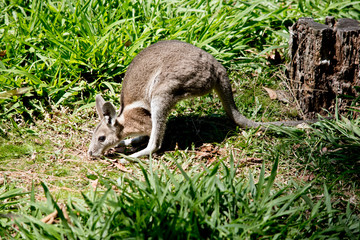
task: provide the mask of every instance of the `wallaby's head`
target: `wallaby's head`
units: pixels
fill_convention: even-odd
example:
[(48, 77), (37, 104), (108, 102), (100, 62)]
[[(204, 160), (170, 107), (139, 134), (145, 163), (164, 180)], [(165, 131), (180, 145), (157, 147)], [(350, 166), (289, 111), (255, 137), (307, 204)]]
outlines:
[(100, 95), (96, 95), (96, 109), (100, 119), (100, 122), (93, 133), (92, 140), (87, 154), (91, 157), (96, 157), (101, 156), (104, 152), (110, 148), (115, 146), (121, 141), (120, 137), (123, 126), (117, 121), (116, 109), (113, 104), (109, 102), (105, 102), (105, 101)]

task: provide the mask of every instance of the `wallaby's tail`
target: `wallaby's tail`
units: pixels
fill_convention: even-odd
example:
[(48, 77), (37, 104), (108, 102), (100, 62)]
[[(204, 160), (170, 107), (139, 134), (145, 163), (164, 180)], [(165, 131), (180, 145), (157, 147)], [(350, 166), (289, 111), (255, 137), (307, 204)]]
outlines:
[(239, 112), (235, 104), (233, 96), (230, 82), (226, 74), (225, 68), (223, 73), (222, 71), (215, 86), (215, 90), (217, 93), (229, 118), (231, 118), (235, 123), (241, 127), (245, 128), (250, 127), (257, 127), (261, 125), (260, 123), (248, 119)]
[(283, 121), (268, 122), (264, 122), (258, 123), (262, 126), (272, 125), (283, 126), (296, 126), (303, 123), (310, 123), (308, 124), (314, 123), (320, 120), (316, 119), (312, 119), (310, 120), (299, 120)]
[(219, 77), (216, 85), (215, 86), (215, 90), (217, 93), (229, 118), (230, 118), (238, 125), (243, 128), (255, 128), (261, 126), (273, 125), (282, 126), (295, 126), (305, 122), (306, 123), (313, 123), (318, 120), (283, 121), (269, 122), (256, 122), (248, 119), (239, 112), (236, 106), (234, 101), (230, 82), (226, 74), (220, 73), (221, 76)]

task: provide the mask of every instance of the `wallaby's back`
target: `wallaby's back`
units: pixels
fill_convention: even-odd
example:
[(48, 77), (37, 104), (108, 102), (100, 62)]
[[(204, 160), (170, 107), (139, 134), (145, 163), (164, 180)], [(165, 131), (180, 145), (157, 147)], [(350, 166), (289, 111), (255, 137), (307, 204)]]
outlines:
[(174, 40), (162, 41), (156, 43), (141, 51), (133, 60), (128, 68), (124, 78), (121, 96), (121, 105), (125, 106), (136, 101), (144, 101), (149, 105), (152, 97), (152, 96), (162, 94), (172, 95), (173, 100), (177, 101), (186, 97), (202, 95), (210, 91), (214, 86), (220, 75), (226, 75), (226, 70), (212, 55), (190, 44)]

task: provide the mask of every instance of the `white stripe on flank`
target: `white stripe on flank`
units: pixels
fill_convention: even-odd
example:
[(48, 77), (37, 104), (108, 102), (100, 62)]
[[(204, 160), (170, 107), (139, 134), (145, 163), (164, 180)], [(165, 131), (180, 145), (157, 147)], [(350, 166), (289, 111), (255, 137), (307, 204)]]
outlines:
[(149, 111), (150, 111), (149, 105), (144, 102), (145, 101), (139, 100), (141, 101), (136, 101), (130, 104), (125, 106), (124, 111), (124, 112), (132, 109), (139, 108), (143, 108)]
[(122, 124), (124, 124), (124, 113), (127, 111), (129, 111), (136, 108), (143, 108), (150, 112), (150, 108), (149, 105), (144, 102), (145, 101), (139, 100), (141, 101), (136, 101), (130, 104), (125, 106), (123, 111), (121, 115), (119, 116), (118, 121)]

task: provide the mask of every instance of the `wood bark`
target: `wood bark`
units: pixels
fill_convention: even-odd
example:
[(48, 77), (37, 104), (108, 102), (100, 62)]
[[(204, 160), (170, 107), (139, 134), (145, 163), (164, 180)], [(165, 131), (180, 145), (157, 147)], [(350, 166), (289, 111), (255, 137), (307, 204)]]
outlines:
[(340, 112), (345, 111), (351, 102), (347, 96), (355, 97), (357, 94), (353, 86), (360, 86), (360, 24), (357, 20), (349, 19), (338, 19), (337, 21), (332, 17), (326, 17), (326, 25), (318, 23), (310, 18), (300, 18), (290, 29), (289, 51), (290, 61), (288, 68), (291, 88), (304, 118), (315, 118), (317, 113), (324, 115), (328, 112), (335, 113), (336, 97), (338, 97), (338, 107)]

